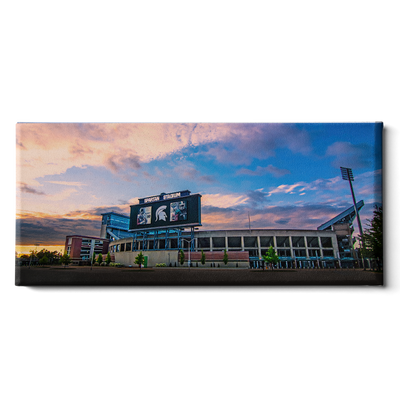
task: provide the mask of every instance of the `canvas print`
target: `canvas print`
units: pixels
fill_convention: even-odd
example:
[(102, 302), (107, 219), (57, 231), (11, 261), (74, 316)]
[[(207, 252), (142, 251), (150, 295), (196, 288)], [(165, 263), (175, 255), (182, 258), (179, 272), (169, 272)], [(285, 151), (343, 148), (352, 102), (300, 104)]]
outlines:
[(382, 147), (383, 123), (373, 123), (18, 123), (16, 127), (17, 165), (17, 194), (15, 283), (21, 286), (44, 285), (240, 285), (383, 285), (383, 266)]

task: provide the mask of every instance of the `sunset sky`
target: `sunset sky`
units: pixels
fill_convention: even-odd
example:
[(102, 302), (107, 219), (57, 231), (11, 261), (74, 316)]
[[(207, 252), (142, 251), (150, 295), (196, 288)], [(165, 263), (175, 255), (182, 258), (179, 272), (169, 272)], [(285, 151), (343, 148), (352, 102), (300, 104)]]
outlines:
[(297, 229), (314, 229), (352, 205), (349, 183), (341, 179), (340, 166), (352, 168), (355, 177), (354, 186), (357, 201), (364, 200), (365, 205), (360, 214), (364, 228), (367, 219), (371, 219), (374, 204), (381, 204), (381, 126), (377, 124), (199, 124), (117, 124), (59, 124), (23, 123), (17, 126), (17, 251), (25, 251), (36, 243), (46, 247), (63, 245), (66, 234), (99, 235), (101, 220), (100, 214), (111, 210), (128, 215), (131, 204), (137, 204), (137, 198), (188, 189), (193, 193), (202, 193), (202, 229), (248, 228), (248, 212), (252, 228)]

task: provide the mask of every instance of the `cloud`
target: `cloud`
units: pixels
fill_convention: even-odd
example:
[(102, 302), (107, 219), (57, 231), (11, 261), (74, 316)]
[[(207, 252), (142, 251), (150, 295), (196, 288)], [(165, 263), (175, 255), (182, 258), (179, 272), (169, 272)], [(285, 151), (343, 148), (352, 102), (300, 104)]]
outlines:
[(16, 245), (32, 245), (35, 243), (39, 243), (42, 245), (60, 245), (64, 243), (66, 235), (75, 234), (94, 236), (99, 236), (100, 232), (101, 223), (100, 219), (96, 220), (74, 219), (60, 218), (48, 216), (43, 218), (31, 217), (20, 218), (16, 220), (16, 230), (17, 232)]
[(223, 214), (229, 214), (238, 210), (237, 208), (227, 207), (226, 208), (213, 206), (205, 205), (207, 206), (203, 206), (201, 210), (202, 214), (216, 214), (214, 213)]
[(290, 173), (290, 171), (286, 169), (281, 169), (276, 167), (272, 165), (269, 165), (266, 167), (257, 166), (256, 170), (251, 170), (246, 168), (242, 168), (236, 172), (236, 175), (245, 175), (256, 176), (260, 176), (268, 174), (271, 174), (276, 177), (280, 177)]
[(280, 219), (278, 219), (274, 221), (274, 222), (278, 224), (285, 225), (289, 223), (291, 219), (292, 218), (285, 218), (287, 219), (282, 218)]
[(234, 193), (224, 194), (217, 193), (219, 194), (203, 194), (201, 199), (202, 209), (205, 205), (223, 208), (233, 207), (234, 208), (241, 204), (243, 204), (249, 199), (246, 195)]
[(55, 184), (59, 185), (74, 186), (78, 187), (87, 186), (87, 184), (82, 182), (78, 182), (62, 181), (44, 181), (47, 183)]
[(331, 163), (332, 166), (336, 168), (344, 167), (353, 168), (362, 168), (369, 167), (373, 165), (373, 158), (374, 154), (371, 146), (365, 143), (357, 144), (353, 144), (349, 142), (336, 142), (328, 147), (325, 155), (328, 157), (334, 157), (334, 159)]
[(294, 191), (292, 190), (300, 186), (304, 186), (307, 185), (303, 182), (299, 182), (291, 185), (284, 184), (277, 187), (276, 188), (269, 191), (268, 196), (271, 196), (271, 194), (278, 193), (290, 193)]
[(206, 183), (214, 183), (218, 181), (213, 175), (208, 175), (202, 174), (199, 170), (194, 167), (194, 164), (188, 162), (184, 162), (174, 167), (174, 176), (177, 177), (186, 179), (192, 181), (198, 181)]
[[(295, 194), (304, 195), (306, 191), (326, 192), (329, 191), (337, 191), (345, 188), (346, 184), (339, 175), (338, 177), (323, 179), (318, 179), (311, 182), (306, 182), (302, 181), (291, 184), (283, 184), (276, 187), (268, 191), (268, 196), (279, 193)], [(298, 192), (294, 191), (297, 187)]]
[(269, 201), (267, 198), (267, 194), (259, 190), (258, 190), (253, 191), (251, 190), (246, 192), (247, 199), (247, 203), (250, 207), (255, 208), (268, 201)]
[(254, 158), (261, 160), (275, 156), (275, 151), (279, 148), (287, 148), (294, 153), (299, 153), (305, 155), (310, 153), (311, 149), (311, 143), (310, 138), (307, 132), (297, 129), (294, 125), (288, 124), (225, 124), (222, 139), (209, 145), (204, 154), (222, 163), (238, 165), (249, 165)]
[(19, 190), (22, 192), (32, 194), (41, 195), (45, 195), (45, 193), (41, 191), (39, 191), (29, 186), (25, 183), (21, 183), (23, 182), (19, 183)]
[(137, 154), (131, 153), (131, 154), (120, 156), (122, 155), (113, 155), (109, 157), (106, 161), (106, 165), (111, 171), (115, 173), (121, 170), (134, 169), (141, 169), (140, 158)]

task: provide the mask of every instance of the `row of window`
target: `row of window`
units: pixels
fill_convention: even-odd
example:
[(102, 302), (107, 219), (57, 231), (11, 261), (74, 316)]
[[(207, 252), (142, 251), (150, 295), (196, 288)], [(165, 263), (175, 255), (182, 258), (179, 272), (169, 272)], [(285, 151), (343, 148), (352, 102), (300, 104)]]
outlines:
[[(293, 249), (293, 255), (291, 254), (291, 250), (283, 249), (276, 249), (277, 253), (279, 257), (307, 257), (307, 253), (305, 249)], [(333, 257), (334, 253), (333, 249), (323, 249), (321, 254), (321, 250), (317, 249), (308, 249), (308, 257), (324, 257)], [(125, 252), (133, 250), (132, 243), (124, 243), (111, 246), (111, 252)], [(258, 253), (258, 249), (245, 248), (244, 251), (248, 251), (250, 257), (259, 257), (267, 254), (268, 248), (261, 248), (261, 254)]]
[[(211, 249), (211, 242), (214, 249), (222, 249), (227, 248), (241, 250), (242, 246), (242, 237), (227, 237), (227, 247), (226, 244), (225, 237), (211, 237), (201, 238), (197, 238), (197, 248), (202, 249)], [(319, 246), (318, 238), (311, 238), (307, 238), (307, 248), (333, 248), (332, 237), (321, 237), (321, 246)], [(257, 237), (244, 237), (243, 240), (244, 247), (249, 248), (258, 248), (258, 244)], [(276, 247), (281, 248), (291, 248), (289, 237), (276, 237)], [(275, 247), (275, 245), (272, 236), (268, 241), (266, 237), (260, 237), (260, 248), (266, 248), (271, 246)], [(305, 248), (305, 241), (303, 236), (295, 239), (292, 237), (292, 248)], [(178, 239), (172, 237), (169, 241), (169, 248), (178, 248)], [(147, 239), (147, 249), (155, 249), (155, 241), (151, 239)], [(158, 249), (165, 249), (165, 239), (158, 239)], [(136, 240), (136, 249), (143, 249), (143, 240)], [(187, 242), (184, 242), (186, 247), (188, 246)]]
[[(82, 239), (82, 246), (90, 246), (92, 243), (92, 239)], [(101, 240), (95, 240), (94, 242), (95, 246), (98, 246), (103, 245), (103, 241)]]

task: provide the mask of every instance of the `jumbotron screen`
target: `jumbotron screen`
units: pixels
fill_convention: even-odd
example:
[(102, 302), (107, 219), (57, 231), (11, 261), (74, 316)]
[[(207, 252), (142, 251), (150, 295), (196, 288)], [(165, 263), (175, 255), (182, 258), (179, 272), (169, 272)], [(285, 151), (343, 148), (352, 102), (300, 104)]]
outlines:
[[(135, 205), (131, 205), (130, 220), (129, 230), (136, 231), (162, 228), (185, 227), (201, 225), (201, 195), (198, 194), (183, 196), (175, 196), (168, 200), (158, 200), (160, 196), (156, 196), (150, 197), (140, 204)], [(160, 198), (168, 197), (165, 195)]]

